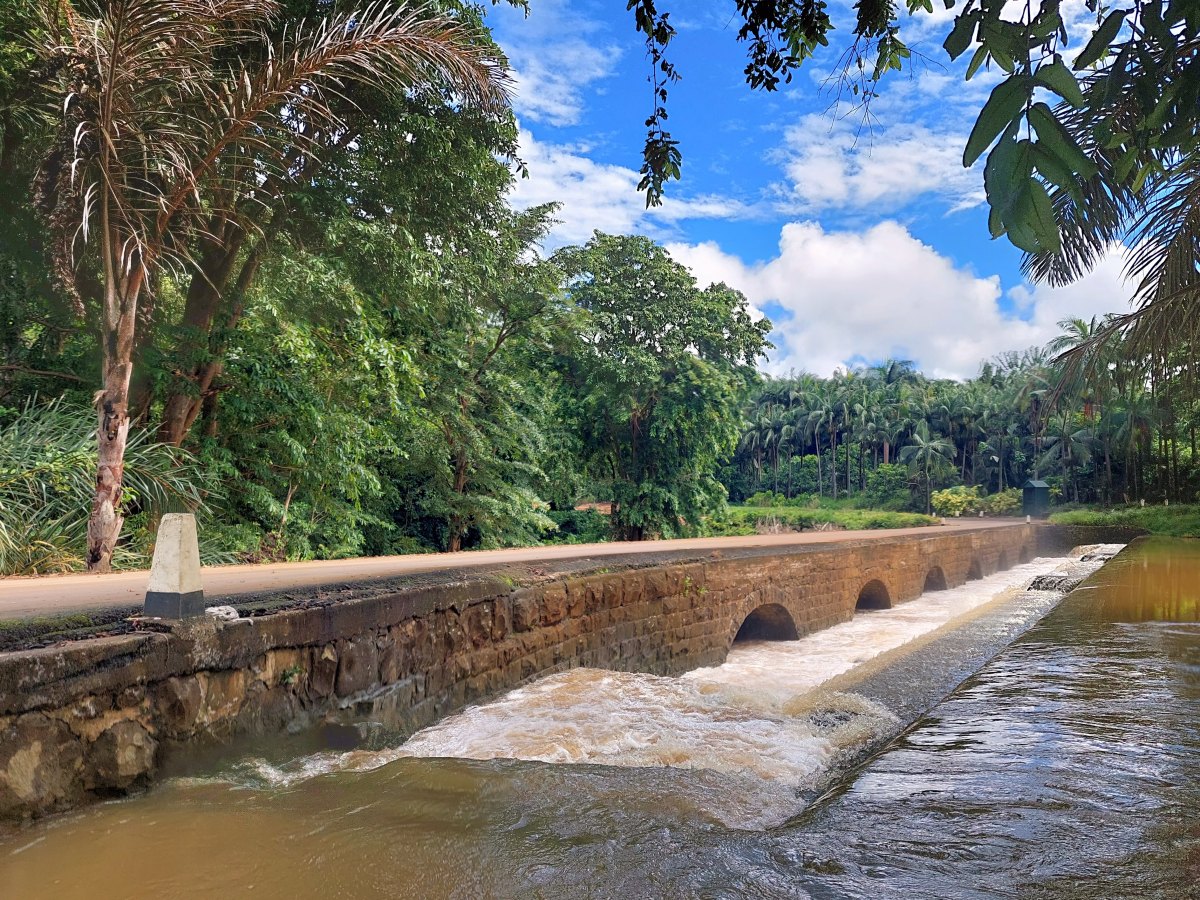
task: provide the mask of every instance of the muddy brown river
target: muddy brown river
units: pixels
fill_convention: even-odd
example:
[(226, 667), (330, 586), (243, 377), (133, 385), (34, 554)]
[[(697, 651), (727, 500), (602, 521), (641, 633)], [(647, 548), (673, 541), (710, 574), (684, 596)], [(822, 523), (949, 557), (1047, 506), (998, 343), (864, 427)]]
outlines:
[(1200, 541), (1143, 540), (1127, 549), (1069, 597), (1021, 589), (1065, 560), (1043, 559), (794, 641), (736, 646), (725, 665), (672, 678), (581, 670), (552, 676), (444, 721), (400, 744), (363, 723), (368, 750), (298, 752), (287, 742), (257, 748), (192, 776), (173, 778), (144, 795), (52, 818), (0, 840), (0, 898), (273, 898), (740, 897), (887, 898), (893, 897), (1200, 898)]

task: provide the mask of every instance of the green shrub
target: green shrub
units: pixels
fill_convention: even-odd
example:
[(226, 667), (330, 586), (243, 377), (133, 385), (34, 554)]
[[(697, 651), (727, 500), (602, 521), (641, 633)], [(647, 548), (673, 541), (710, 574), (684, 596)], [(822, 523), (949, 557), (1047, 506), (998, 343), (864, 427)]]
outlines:
[[(86, 526), (94, 490), (96, 467), (95, 410), (60, 400), (44, 404), (30, 403), (0, 427), (0, 574), (40, 574), (83, 569), (87, 550)], [(182, 450), (155, 442), (148, 430), (131, 430), (125, 456), (123, 507), (128, 519), (113, 557), (114, 568), (147, 566), (153, 539), (151, 530), (162, 513), (184, 509), (205, 513), (201, 498), (205, 480), (193, 458)]]
[(933, 510), (939, 515), (947, 517), (954, 517), (976, 513), (981, 509), (981, 499), (978, 492), (978, 488), (974, 486), (969, 487), (960, 485), (933, 492), (931, 498)]
[(985, 514), (991, 516), (999, 516), (1018, 515), (1023, 505), (1023, 494), (1021, 488), (1011, 488), (1004, 491), (995, 493), (982, 498), (981, 507)]
[(548, 533), (543, 538), (543, 543), (552, 544), (575, 544), (604, 542), (611, 539), (611, 524), (609, 517), (593, 509), (573, 510), (552, 510), (547, 512), (547, 516), (558, 526), (557, 531)]
[(1083, 509), (1068, 511), (1058, 511), (1052, 514), (1049, 520), (1054, 525), (1104, 526), (1144, 530), (1154, 534), (1179, 537), (1200, 537), (1200, 505), (1190, 504), (1179, 504), (1164, 507), (1160, 505), (1118, 507), (1106, 510), (1096, 509)]
[(812, 530), (824, 525), (851, 530), (913, 527), (938, 523), (937, 519), (924, 514), (843, 507), (803, 509), (791, 506), (765, 507), (729, 507), (723, 515), (710, 517), (705, 523), (704, 534), (712, 536), (747, 535), (774, 528), (796, 531)]
[(909, 510), (913, 504), (912, 494), (909, 484), (909, 475), (906, 466), (895, 464), (885, 464), (868, 473), (865, 489), (859, 496), (859, 501), (862, 506), (878, 510), (899, 511)]
[(759, 491), (748, 497), (745, 502), (745, 506), (758, 507), (774, 507), (783, 505), (786, 501), (785, 495), (768, 491)]

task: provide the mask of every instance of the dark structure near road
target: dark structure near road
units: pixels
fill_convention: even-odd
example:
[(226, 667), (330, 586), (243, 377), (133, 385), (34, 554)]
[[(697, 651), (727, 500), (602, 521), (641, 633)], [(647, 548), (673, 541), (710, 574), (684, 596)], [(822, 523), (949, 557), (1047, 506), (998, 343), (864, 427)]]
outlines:
[(1044, 481), (1031, 479), (1027, 481), (1023, 487), (1023, 514), (1035, 518), (1043, 518), (1047, 517), (1050, 504), (1050, 486)]

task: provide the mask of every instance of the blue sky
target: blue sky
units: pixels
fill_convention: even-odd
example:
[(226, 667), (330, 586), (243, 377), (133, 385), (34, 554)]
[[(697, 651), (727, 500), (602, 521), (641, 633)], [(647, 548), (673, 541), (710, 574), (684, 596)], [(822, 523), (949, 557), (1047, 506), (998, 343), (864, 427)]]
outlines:
[[(982, 188), (982, 161), (969, 171), (961, 167), (961, 150), (976, 114), (996, 78), (985, 73), (967, 84), (940, 47), (953, 12), (920, 15), (907, 22), (903, 33), (917, 60), (913, 70), (887, 80), (866, 121), (827, 84), (854, 18), (850, 1), (830, 0), (836, 30), (830, 48), (778, 93), (753, 92), (743, 82), (744, 48), (737, 43), (733, 0), (670, 0), (677, 33), (669, 51), (683, 79), (671, 88), (669, 128), (684, 153), (683, 181), (671, 184), (665, 205), (649, 212), (635, 186), (651, 97), (644, 49), (622, 0), (531, 0), (529, 17), (503, 6), (488, 13), (496, 38), (510, 56), (517, 82), (515, 107), (521, 127), (521, 151), (532, 177), (519, 183), (511, 198), (517, 208), (553, 200), (563, 204), (547, 249), (587, 240), (593, 231), (645, 234), (663, 243), (704, 284), (719, 280), (738, 288), (773, 321), (775, 350), (763, 368), (779, 374), (794, 368), (828, 375), (833, 369), (892, 356), (913, 359), (929, 374), (969, 378), (987, 356), (1048, 342), (1066, 316), (1089, 317), (1128, 307), (1117, 253), (1084, 280), (1060, 290), (1024, 283), (1019, 272), (1020, 254), (1004, 240), (989, 239)], [(1064, 6), (1077, 49), (1091, 22), (1082, 0), (1067, 0)]]

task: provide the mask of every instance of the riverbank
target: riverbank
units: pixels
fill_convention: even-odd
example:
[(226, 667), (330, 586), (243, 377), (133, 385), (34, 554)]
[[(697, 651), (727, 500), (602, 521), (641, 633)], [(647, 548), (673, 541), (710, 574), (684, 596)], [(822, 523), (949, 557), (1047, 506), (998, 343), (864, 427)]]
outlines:
[(1172, 506), (1154, 505), (1132, 505), (1107, 509), (1081, 509), (1052, 513), (1049, 520), (1053, 525), (1096, 528), (1114, 528), (1169, 537), (1200, 537), (1200, 504), (1177, 504)]

